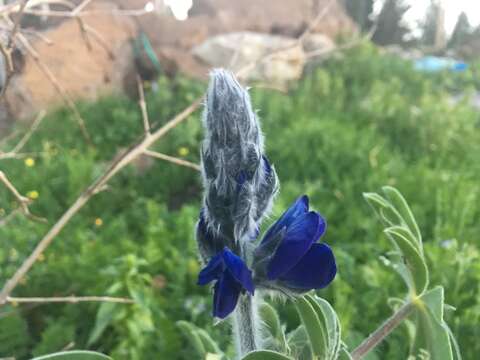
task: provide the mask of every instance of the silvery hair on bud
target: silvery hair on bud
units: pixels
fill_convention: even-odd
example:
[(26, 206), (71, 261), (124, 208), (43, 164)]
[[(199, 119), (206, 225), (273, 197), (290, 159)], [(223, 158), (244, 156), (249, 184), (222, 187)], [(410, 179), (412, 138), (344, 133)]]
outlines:
[[(222, 239), (223, 244), (211, 244), (213, 248), (205, 249), (211, 257), (218, 250), (218, 246), (227, 246), (238, 251), (238, 242), (244, 241), (255, 236), (260, 222), (269, 210), (274, 196), (278, 189), (278, 181), (275, 171), (263, 155), (263, 138), (257, 118), (252, 108), (249, 94), (239, 83), (231, 72), (220, 69), (210, 72), (210, 82), (206, 96), (203, 117), (205, 135), (201, 150), (202, 164), (202, 172), (205, 190), (202, 215), (207, 228), (218, 238)], [(210, 246), (203, 244), (203, 248)]]

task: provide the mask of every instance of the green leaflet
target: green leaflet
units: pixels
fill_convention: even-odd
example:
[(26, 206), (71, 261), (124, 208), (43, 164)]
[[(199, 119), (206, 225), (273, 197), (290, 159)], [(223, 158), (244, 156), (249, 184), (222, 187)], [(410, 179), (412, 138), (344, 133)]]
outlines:
[(398, 231), (399, 227), (393, 227), (383, 230), (396, 245), (402, 254), (403, 261), (409, 271), (409, 275), (412, 280), (410, 284), (407, 284), (413, 294), (418, 295), (422, 294), (427, 288), (429, 280), (428, 268), (423, 257), (409, 239), (403, 235), (406, 233), (403, 231)]
[(288, 348), (283, 329), (281, 325), (280, 319), (276, 310), (268, 303), (264, 302), (260, 307), (260, 314), (262, 319), (269, 331), (274, 342), (275, 349), (283, 353), (287, 353)]
[(298, 360), (311, 360), (312, 356), (311, 349), (309, 344), (309, 340), (304, 325), (301, 325), (287, 335), (287, 343), (290, 350), (291, 356)]
[(326, 333), (327, 345), (326, 343), (327, 350), (326, 359), (333, 360), (337, 359), (341, 348), (341, 333), (339, 320), (332, 306), (324, 299), (310, 295), (306, 295), (305, 297), (310, 303), (316, 312), (319, 319), (322, 324), (322, 326)]
[(118, 304), (105, 302), (100, 305), (96, 318), (94, 327), (90, 333), (87, 343), (87, 346), (94, 344), (100, 337), (108, 326), (109, 326), (113, 319), (118, 309)]
[(326, 329), (320, 320), (315, 310), (309, 301), (304, 297), (300, 297), (295, 301), (295, 305), (308, 336), (313, 355), (320, 359), (326, 359), (327, 353), (327, 338)]
[(205, 348), (204, 344), (200, 336), (193, 325), (186, 321), (177, 321), (177, 325), (188, 339), (195, 350), (197, 354), (199, 359), (205, 359), (207, 352)]
[(216, 354), (222, 354), (222, 352), (217, 344), (204, 329), (198, 328), (196, 328), (197, 333), (199, 337), (202, 342), (207, 353)]
[(248, 353), (244, 358), (243, 356), (242, 360), (295, 360), (292, 358), (277, 352), (268, 350), (260, 350), (259, 351), (255, 351)]
[(401, 216), (403, 220), (407, 226), (413, 234), (417, 240), (419, 244), (420, 250), (422, 247), (422, 237), (418, 225), (408, 204), (405, 199), (398, 190), (389, 186), (385, 186), (381, 188), (385, 194), (390, 202), (395, 208)]
[(207, 356), (217, 355), (217, 358), (221, 358), (223, 354), (218, 345), (210, 336), (206, 331), (186, 321), (177, 321), (177, 325), (188, 339), (193, 347), (198, 356), (199, 359), (205, 359), (209, 357)]
[(106, 360), (108, 359), (112, 360), (112, 358), (100, 353), (89, 351), (68, 351), (64, 352), (61, 352), (34, 358), (33, 360)]

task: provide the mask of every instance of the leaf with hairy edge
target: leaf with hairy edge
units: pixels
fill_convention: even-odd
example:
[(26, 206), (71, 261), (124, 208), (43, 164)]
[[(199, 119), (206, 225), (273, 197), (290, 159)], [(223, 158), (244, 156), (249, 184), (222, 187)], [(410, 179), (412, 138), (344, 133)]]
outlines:
[(330, 304), (325, 300), (316, 296), (306, 295), (305, 297), (310, 303), (316, 312), (319, 319), (322, 323), (323, 327), (326, 331), (327, 339), (327, 355), (326, 359), (337, 359), (341, 344), (341, 333), (339, 321), (337, 316), (334, 310)]
[(381, 219), (383, 223), (389, 226), (400, 225), (402, 222), (402, 218), (400, 214), (388, 201), (381, 196), (376, 193), (363, 193), (363, 197), (374, 210)]
[(266, 350), (260, 350), (259, 351), (255, 351), (248, 353), (244, 358), (243, 356), (242, 360), (294, 360), (294, 359), (283, 354), (274, 351)]
[(404, 225), (405, 226), (393, 226), (388, 228), (397, 232), (406, 238), (417, 250), (422, 257), (424, 257), (422, 244), (418, 242), (413, 234), (409, 229), (408, 227)]
[(308, 336), (305, 329), (304, 325), (301, 325), (287, 335), (287, 343), (290, 350), (290, 355), (294, 357), (295, 359), (300, 360), (311, 360), (312, 356), (311, 348), (309, 342)]
[(419, 295), (425, 291), (429, 282), (429, 278), (428, 269), (424, 259), (408, 239), (396, 228), (388, 228), (383, 231), (389, 236), (389, 238), (396, 244), (403, 255), (403, 259), (409, 271), (412, 280), (412, 284), (407, 284), (409, 287), (413, 285), (414, 289), (410, 289), (414, 294)]
[(404, 221), (418, 241), (420, 247), (422, 247), (422, 237), (417, 223), (409, 206), (407, 202), (400, 192), (396, 189), (392, 187), (388, 186), (384, 186), (382, 189), (388, 199), (400, 214)]
[(205, 358), (207, 352), (206, 352), (204, 344), (201, 338), (193, 325), (186, 321), (178, 321), (176, 324), (181, 330), (188, 339), (200, 358), (203, 359)]
[(112, 358), (100, 353), (95, 352), (91, 351), (65, 351), (34, 358), (33, 360), (112, 360)]
[(321, 359), (325, 359), (327, 355), (327, 333), (315, 310), (308, 300), (304, 297), (300, 297), (295, 301), (295, 305), (308, 336), (313, 355)]
[(263, 321), (270, 333), (277, 346), (279, 351), (283, 352), (287, 352), (288, 348), (286, 341), (284, 332), (281, 325), (280, 319), (276, 310), (269, 304), (265, 302), (261, 304), (260, 309), (260, 314)]

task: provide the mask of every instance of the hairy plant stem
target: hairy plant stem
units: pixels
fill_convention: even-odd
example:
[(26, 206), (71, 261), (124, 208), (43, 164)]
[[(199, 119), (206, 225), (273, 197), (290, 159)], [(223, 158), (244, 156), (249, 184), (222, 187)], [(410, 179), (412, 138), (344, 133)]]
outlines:
[(410, 315), (415, 308), (414, 302), (408, 301), (401, 307), (374, 332), (359, 345), (351, 354), (353, 360), (357, 360), (361, 359), (370, 351), (374, 348), (381, 342), (399, 325)]
[(240, 297), (233, 315), (233, 334), (236, 346), (238, 358), (240, 359), (249, 352), (256, 350), (258, 346), (256, 336), (257, 330), (256, 326), (257, 314), (257, 306), (254, 298), (247, 294), (245, 294), (240, 296)]

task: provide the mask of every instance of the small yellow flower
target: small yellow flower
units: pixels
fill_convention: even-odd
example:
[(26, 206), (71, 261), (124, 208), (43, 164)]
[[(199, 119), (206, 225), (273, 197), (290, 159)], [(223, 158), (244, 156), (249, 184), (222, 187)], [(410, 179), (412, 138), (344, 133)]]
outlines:
[(189, 153), (189, 149), (186, 147), (180, 147), (178, 150), (178, 154), (181, 156), (187, 156)]
[(33, 158), (29, 157), (25, 159), (24, 162), (27, 167), (33, 167), (35, 164), (35, 160)]
[(95, 224), (98, 228), (99, 227), (103, 225), (103, 220), (100, 218), (96, 218), (95, 220)]
[(38, 261), (43, 262), (45, 260), (45, 256), (42, 252), (38, 257)]
[(27, 192), (27, 197), (33, 200), (37, 199), (39, 196), (39, 195), (38, 191), (34, 190)]

